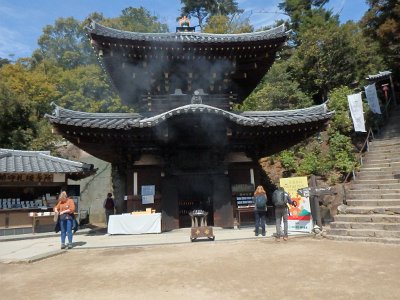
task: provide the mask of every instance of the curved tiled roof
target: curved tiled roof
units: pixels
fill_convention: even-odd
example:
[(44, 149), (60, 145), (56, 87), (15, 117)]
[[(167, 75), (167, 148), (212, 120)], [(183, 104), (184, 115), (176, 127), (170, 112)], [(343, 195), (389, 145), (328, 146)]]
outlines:
[(287, 126), (327, 120), (332, 116), (334, 112), (329, 112), (325, 104), (303, 109), (276, 111), (265, 111), (234, 113), (230, 112), (214, 107), (202, 104), (191, 104), (179, 107), (158, 115), (150, 117), (144, 117), (138, 114), (131, 114), (113, 113), (105, 114), (77, 112), (65, 109), (57, 106), (52, 115), (46, 115), (50, 122), (56, 124), (71, 126), (94, 128), (109, 129), (128, 130), (134, 128), (154, 127), (172, 117), (185, 114), (200, 113), (220, 115), (241, 126), (255, 126), (268, 127)]
[(368, 76), (366, 79), (372, 81), (374, 81), (388, 78), (392, 73), (391, 71), (382, 71), (377, 74), (369, 75)]
[(119, 30), (107, 27), (99, 24), (92, 20), (88, 28), (87, 26), (89, 34), (97, 35), (115, 39), (154, 42), (177, 42), (175, 41), (184, 42), (195, 42), (218, 43), (237, 42), (256, 41), (267, 40), (282, 37), (286, 37), (287, 33), (285, 29), (284, 25), (265, 31), (254, 32), (250, 33), (232, 34), (213, 34), (194, 32), (161, 33), (142, 33)]
[(49, 151), (28, 151), (5, 149), (0, 149), (0, 173), (93, 173), (93, 165), (69, 160), (51, 156)]

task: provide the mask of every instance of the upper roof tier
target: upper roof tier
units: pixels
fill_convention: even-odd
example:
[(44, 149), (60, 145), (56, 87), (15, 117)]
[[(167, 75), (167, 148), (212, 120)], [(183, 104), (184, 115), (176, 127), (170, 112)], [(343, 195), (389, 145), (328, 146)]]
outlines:
[(187, 104), (184, 99), (175, 105), (153, 108), (144, 99), (148, 97), (167, 99), (178, 90), (191, 97), (197, 89), (208, 95), (227, 95), (225, 107), (233, 103), (241, 103), (257, 85), (273, 63), (277, 53), (285, 43), (287, 36), (283, 25), (267, 31), (238, 34), (210, 34), (194, 32), (159, 33), (142, 33), (122, 31), (103, 26), (95, 22), (91, 22), (88, 31), (92, 45), (96, 52), (100, 62), (118, 91), (124, 103), (136, 107), (139, 112), (151, 112), (155, 114)]

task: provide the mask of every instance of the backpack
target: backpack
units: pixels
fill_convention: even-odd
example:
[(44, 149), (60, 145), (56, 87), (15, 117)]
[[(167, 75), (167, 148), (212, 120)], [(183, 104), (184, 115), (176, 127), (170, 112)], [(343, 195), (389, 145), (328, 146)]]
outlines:
[(273, 195), (272, 200), (276, 208), (277, 207), (285, 207), (287, 204), (287, 198), (284, 191), (280, 189), (278, 189), (274, 191)]
[(112, 198), (107, 198), (105, 205), (105, 209), (114, 209), (114, 202)]
[(267, 201), (266, 196), (262, 195), (259, 195), (255, 196), (255, 205), (258, 210), (265, 210), (266, 208), (266, 203)]

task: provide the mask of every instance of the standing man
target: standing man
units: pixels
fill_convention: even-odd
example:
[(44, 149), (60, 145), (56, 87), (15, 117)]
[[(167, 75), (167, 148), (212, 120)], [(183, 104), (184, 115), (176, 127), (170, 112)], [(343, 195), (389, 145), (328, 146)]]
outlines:
[(107, 196), (108, 197), (104, 200), (103, 207), (105, 210), (106, 220), (106, 224), (108, 227), (109, 217), (109, 216), (114, 214), (115, 203), (113, 197), (112, 198), (112, 193), (108, 193)]
[[(293, 205), (294, 204), (289, 195), (282, 187), (280, 187), (274, 191), (272, 198), (273, 203), (275, 207), (276, 230), (276, 241), (280, 241), (281, 236), (285, 242), (288, 238), (288, 204)], [(283, 236), (282, 235), (281, 226), (281, 222), (283, 218), (284, 228)]]

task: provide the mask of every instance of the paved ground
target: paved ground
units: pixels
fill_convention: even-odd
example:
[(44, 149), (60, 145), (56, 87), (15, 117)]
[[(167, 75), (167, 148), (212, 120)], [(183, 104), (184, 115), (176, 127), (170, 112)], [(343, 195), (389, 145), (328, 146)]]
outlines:
[(359, 243), (318, 240), (308, 237), (291, 237), (288, 242), (276, 242), (270, 237), (255, 237), (251, 227), (239, 230), (215, 229), (216, 242), (206, 241), (190, 242), (188, 228), (160, 234), (133, 236), (108, 236), (101, 232), (76, 235), (74, 250), (59, 251), (59, 236), (11, 241), (1, 240), (0, 252), (1, 299), (10, 299), (148, 299), (299, 299), (396, 299), (400, 293), (400, 246), (371, 243)]

